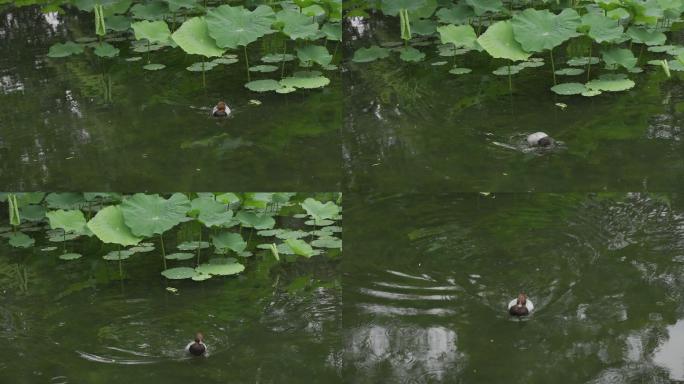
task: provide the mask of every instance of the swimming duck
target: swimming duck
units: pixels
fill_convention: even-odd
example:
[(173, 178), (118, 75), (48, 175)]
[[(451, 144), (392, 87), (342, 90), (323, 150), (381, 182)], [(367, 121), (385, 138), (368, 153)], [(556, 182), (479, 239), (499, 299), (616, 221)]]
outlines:
[(225, 102), (221, 101), (219, 101), (212, 111), (212, 116), (215, 117), (227, 117), (231, 114), (231, 110), (230, 109), (226, 104)]
[(517, 317), (529, 315), (534, 309), (533, 303), (529, 300), (527, 298), (526, 294), (520, 293), (517, 298), (509, 302), (508, 307), (509, 314), (513, 316), (519, 316)]
[(535, 147), (548, 147), (554, 144), (554, 139), (547, 134), (543, 132), (536, 132), (527, 136), (527, 142), (530, 146)]
[(198, 332), (195, 337), (194, 342), (190, 342), (185, 348), (186, 351), (195, 356), (200, 356), (204, 355), (207, 351), (207, 347), (203, 340), (203, 335)]

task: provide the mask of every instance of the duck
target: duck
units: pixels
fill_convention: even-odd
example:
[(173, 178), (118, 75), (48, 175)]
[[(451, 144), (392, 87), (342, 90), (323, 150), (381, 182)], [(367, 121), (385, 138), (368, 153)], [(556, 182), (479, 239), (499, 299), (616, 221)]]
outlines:
[(527, 142), (530, 146), (535, 147), (548, 147), (554, 144), (554, 139), (544, 132), (536, 132), (527, 136)]
[(216, 106), (213, 107), (212, 112), (212, 116), (215, 117), (223, 117), (221, 118), (227, 117), (231, 114), (231, 110), (226, 104), (224, 101), (219, 101)]
[(530, 314), (534, 310), (534, 306), (532, 302), (527, 299), (527, 295), (521, 292), (516, 299), (509, 302), (508, 307), (508, 311), (510, 315), (518, 317), (526, 316)]
[(194, 356), (201, 356), (205, 355), (207, 351), (207, 347), (204, 341), (202, 333), (197, 332), (194, 340), (187, 344), (185, 350), (189, 353)]

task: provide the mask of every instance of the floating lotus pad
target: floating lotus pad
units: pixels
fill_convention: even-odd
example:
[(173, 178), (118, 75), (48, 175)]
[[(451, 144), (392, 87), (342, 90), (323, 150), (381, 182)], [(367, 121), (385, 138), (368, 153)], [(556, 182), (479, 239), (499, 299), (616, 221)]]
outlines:
[(35, 244), (35, 240), (29, 236), (21, 232), (15, 232), (8, 235), (9, 245), (18, 248), (27, 248)]
[(217, 58), (211, 61), (211, 62), (215, 64), (219, 64), (228, 65), (236, 63), (239, 61), (237, 58), (233, 58), (221, 57), (222, 58)]
[(304, 63), (307, 62), (313, 62), (318, 64), (322, 66), (326, 66), (330, 64), (333, 57), (325, 46), (312, 45), (308, 45), (297, 49), (297, 56), (300, 61)]
[(261, 60), (262, 61), (266, 63), (276, 63), (285, 61), (285, 62), (294, 60), (295, 56), (291, 54), (269, 54), (262, 57)]
[(360, 48), (355, 51), (352, 60), (354, 62), (361, 63), (365, 63), (370, 62), (388, 57), (390, 52), (387, 48), (382, 48), (376, 45), (374, 45), (367, 48)]
[(111, 58), (119, 55), (119, 49), (116, 48), (112, 45), (106, 42), (104, 42), (97, 45), (94, 50), (95, 55), (99, 56), (100, 57)]
[(151, 64), (144, 65), (142, 68), (146, 70), (149, 70), (154, 71), (162, 69), (166, 67), (164, 64), (151, 63)]
[(318, 76), (304, 77), (294, 76), (283, 78), (280, 82), (281, 86), (294, 88), (313, 89), (323, 87), (329, 84), (330, 80), (324, 76)]
[(585, 66), (589, 64), (589, 63), (594, 64), (598, 64), (599, 62), (599, 58), (597, 57), (576, 57), (566, 61), (567, 65), (574, 66)]
[(314, 250), (309, 244), (302, 240), (298, 239), (286, 239), (285, 243), (295, 254), (309, 258), (315, 254)]
[(64, 43), (56, 43), (50, 47), (47, 56), (53, 58), (60, 58), (82, 53), (84, 52), (84, 47), (78, 44), (71, 41), (68, 41)]
[(46, 252), (53, 251), (58, 249), (58, 247), (54, 246), (47, 246), (49, 247), (45, 247), (40, 249), (41, 251)]
[(602, 51), (602, 57), (607, 67), (615, 68), (619, 65), (627, 69), (633, 68), (637, 64), (637, 59), (634, 55), (631, 50), (624, 48), (613, 47)]
[(78, 253), (64, 253), (59, 256), (59, 259), (64, 260), (74, 260), (78, 259), (82, 257), (82, 255)]
[(423, 61), (426, 55), (422, 52), (415, 48), (411, 47), (404, 47), (399, 50), (400, 54), (400, 59), (407, 62), (418, 62)]
[(311, 245), (315, 247), (324, 248), (338, 249), (342, 247), (342, 240), (331, 236), (324, 236), (311, 242)]
[(257, 65), (249, 68), (249, 71), (254, 72), (259, 72), (266, 73), (273, 72), (279, 69), (277, 68), (279, 67), (272, 65)]
[(576, 95), (581, 93), (587, 91), (587, 87), (583, 84), (574, 82), (572, 83), (563, 83), (555, 85), (550, 89), (555, 93), (561, 95)]
[(500, 67), (495, 70), (492, 72), (494, 75), (503, 76), (513, 75), (518, 73), (523, 69), (521, 66), (517, 65), (509, 65), (511, 66), (506, 66)]
[(300, 205), (313, 219), (317, 221), (334, 218), (336, 216), (341, 212), (341, 208), (333, 202), (331, 201), (326, 202), (325, 204), (319, 201), (312, 198), (306, 198)]
[(248, 89), (255, 92), (264, 92), (275, 91), (283, 87), (282, 86), (279, 81), (271, 79), (264, 80), (256, 80), (248, 82), (244, 86)]
[(200, 249), (209, 248), (210, 244), (208, 242), (204, 241), (201, 242), (197, 241), (188, 241), (182, 243), (177, 246), (177, 249), (184, 251)]
[(213, 61), (209, 62), (200, 62), (194, 63), (186, 68), (186, 70), (193, 72), (197, 72), (208, 71), (212, 69), (218, 65)]
[(239, 233), (225, 232), (218, 235), (212, 236), (212, 242), (215, 248), (220, 249), (229, 249), (237, 253), (245, 251), (247, 244)]
[(558, 75), (571, 76), (581, 75), (580, 74), (584, 73), (584, 70), (579, 68), (565, 68), (557, 70), (554, 72)]
[(167, 269), (161, 272), (163, 276), (169, 279), (189, 279), (193, 277), (198, 274), (193, 268), (185, 267), (178, 267), (174, 268)]
[(225, 276), (237, 274), (241, 272), (245, 269), (244, 265), (236, 262), (231, 263), (224, 263), (226, 264), (212, 263), (202, 264), (195, 269), (196, 272), (203, 274), (218, 275)]
[(275, 225), (275, 220), (270, 216), (266, 214), (259, 214), (252, 212), (245, 211), (241, 211), (235, 216), (241, 223), (245, 227), (258, 229), (272, 229)]
[(634, 81), (629, 79), (624, 76), (618, 75), (605, 75), (597, 79), (589, 81), (586, 85), (588, 89), (595, 90), (606, 91), (611, 92), (615, 92), (627, 90), (633, 88), (635, 85)]
[(134, 253), (144, 253), (154, 251), (156, 248), (153, 246), (138, 246), (134, 247), (128, 248), (128, 250)]
[(298, 230), (285, 230), (278, 233), (275, 236), (275, 237), (283, 240), (293, 238), (291, 239), (296, 239), (305, 237), (305, 236), (309, 235), (309, 233), (304, 231)]
[(176, 253), (168, 254), (164, 257), (169, 260), (186, 260), (191, 259), (196, 256), (194, 255), (196, 254), (185, 252), (178, 252)]
[(111, 251), (102, 257), (105, 260), (112, 261), (116, 261), (123, 260), (127, 259), (135, 253), (136, 252), (134, 252), (130, 250), (113, 250), (115, 251)]
[(334, 221), (325, 219), (319, 219), (315, 220), (309, 220), (305, 221), (305, 224), (311, 226), (315, 226), (322, 227), (334, 224)]

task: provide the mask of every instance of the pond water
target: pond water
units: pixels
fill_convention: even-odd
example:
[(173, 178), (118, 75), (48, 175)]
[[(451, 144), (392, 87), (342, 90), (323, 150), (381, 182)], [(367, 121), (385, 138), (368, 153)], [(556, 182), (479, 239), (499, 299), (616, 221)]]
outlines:
[[(684, 380), (682, 340), (684, 336), (684, 200), (678, 195), (603, 194), (599, 195), (569, 194), (450, 194), (436, 195), (416, 194), (351, 197), (347, 194), (346, 235), (349, 240), (345, 250), (343, 295), (345, 342), (345, 377), (348, 382), (448, 383), (553, 382), (592, 383), (665, 382)], [(509, 317), (505, 306), (523, 289), (536, 306), (532, 315), (521, 321)]]
[[(557, 96), (548, 89), (554, 84), (547, 54), (539, 56), (547, 61), (543, 67), (526, 69), (512, 77), (513, 93), (509, 92), (507, 76), (493, 76), (492, 71), (506, 64), (505, 60), (492, 60), (485, 54), (472, 53), (451, 57), (438, 56), (435, 42), (417, 41), (416, 47), (427, 55), (426, 60), (415, 64), (401, 61), (395, 52), (388, 58), (368, 63), (354, 63), (349, 60), (357, 48), (400, 41), (398, 18), (384, 18), (377, 15), (367, 19), (353, 19), (345, 24), (345, 117), (343, 138), (346, 185), (356, 191), (461, 191), (520, 191), (681, 190), (684, 171), (682, 124), (684, 120), (684, 84), (676, 71), (669, 81), (658, 67), (644, 65), (645, 73), (629, 75), (637, 85), (627, 92), (608, 92), (592, 98), (577, 96)], [(544, 131), (563, 143), (561, 147), (546, 153), (526, 152), (519, 146), (526, 135), (537, 131)], [(573, 54), (574, 47), (564, 46), (554, 50), (557, 67)], [(453, 63), (472, 69), (472, 73), (457, 76), (448, 73)], [(681, 44), (684, 38), (681, 31), (672, 35), (673, 44)], [(584, 81), (585, 74), (576, 79), (559, 76), (559, 81)], [(555, 103), (563, 103), (568, 106), (562, 110)], [(431, 65), (446, 60), (443, 66)], [(600, 73), (598, 66), (591, 71)]]
[[(150, 52), (151, 62), (165, 64), (167, 68), (157, 71), (142, 70), (147, 55), (130, 51), (128, 42), (113, 42), (121, 51), (120, 58), (100, 59), (91, 54), (54, 59), (45, 56), (53, 43), (95, 35), (92, 13), (42, 14), (40, 7), (9, 8), (0, 10), (0, 130), (0, 184), (7, 190), (195, 190), (197, 185), (206, 190), (231, 188), (242, 190), (291, 190), (303, 191), (337, 190), (342, 176), (339, 140), (342, 102), (340, 80), (336, 70), (326, 72), (332, 83), (323, 89), (298, 91), (287, 95), (257, 93), (245, 90), (246, 74), (243, 59), (231, 65), (220, 65), (206, 73), (206, 89), (203, 85), (201, 73), (184, 69), (201, 58), (183, 54), (179, 49)], [(250, 59), (256, 63), (264, 54), (282, 49), (282, 42), (273, 37), (249, 47)], [(232, 118), (222, 122), (209, 118), (210, 109), (220, 100), (225, 100), (234, 112)], [(269, 74), (252, 73), (252, 79), (268, 78)], [(141, 61), (127, 62), (125, 57), (144, 56)], [(259, 107), (249, 103), (252, 99), (260, 101)], [(285, 71), (296, 71), (293, 65)]]
[[(333, 383), (339, 381), (341, 362), (339, 265), (336, 259), (319, 256), (290, 263), (277, 263), (272, 256), (259, 253), (246, 261), (246, 271), (238, 277), (219, 277), (200, 283), (188, 281), (165, 281), (159, 273), (161, 266), (159, 252), (138, 254), (123, 262), (124, 279), (120, 281), (117, 263), (102, 260), (100, 256), (106, 252), (97, 241), (78, 241), (67, 246), (85, 256), (80, 260), (64, 262), (48, 252), (10, 249), (4, 242), (0, 247), (0, 338), (4, 347), (0, 350), (0, 381), (16, 383), (60, 383), (151, 382), (182, 383), (195, 382), (199, 376), (206, 383), (244, 382), (273, 383), (301, 382), (302, 377), (310, 378), (307, 382)], [(197, 331), (203, 332), (211, 354), (206, 358), (188, 358), (183, 349)], [(167, 291), (166, 286), (178, 288), (176, 295)]]

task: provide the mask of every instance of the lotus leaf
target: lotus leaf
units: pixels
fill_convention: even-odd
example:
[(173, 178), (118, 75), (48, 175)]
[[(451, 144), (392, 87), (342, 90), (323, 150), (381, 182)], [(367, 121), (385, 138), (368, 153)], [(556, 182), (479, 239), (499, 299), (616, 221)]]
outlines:
[(286, 61), (291, 61), (295, 59), (295, 56), (290, 54), (269, 54), (262, 57), (261, 60), (262, 61), (266, 63), (274, 63)]
[(119, 32), (126, 31), (131, 27), (131, 23), (129, 18), (125, 16), (119, 15), (113, 15), (111, 16), (105, 17), (105, 22), (107, 29)]
[(202, 241), (201, 242), (197, 241), (189, 241), (181, 243), (177, 247), (177, 249), (184, 251), (192, 250), (196, 250), (198, 248), (202, 249), (207, 248), (211, 245), (208, 242)]
[(278, 70), (278, 67), (273, 65), (257, 65), (249, 68), (249, 71), (256, 72), (269, 73)]
[(241, 211), (235, 216), (241, 223), (245, 227), (251, 227), (257, 229), (272, 229), (275, 225), (275, 220), (271, 216), (264, 214), (257, 214), (253, 212)]
[(177, 252), (175, 253), (168, 254), (164, 257), (169, 260), (186, 260), (191, 259), (195, 256), (193, 253), (183, 252)]
[[(422, 36), (430, 36), (436, 32), (437, 26), (436, 22), (429, 19), (419, 19), (411, 22), (411, 30), (412, 34)], [(418, 45), (423, 43), (417, 43), (414, 45)]]
[(451, 69), (450, 68), (449, 73), (456, 75), (460, 75), (465, 74), (472, 72), (472, 69), (469, 68), (455, 67)]
[(178, 267), (174, 268), (167, 269), (161, 272), (163, 276), (169, 279), (188, 279), (193, 277), (198, 274), (193, 268), (185, 267)]
[(68, 192), (66, 193), (52, 193), (48, 194), (46, 198), (47, 206), (54, 209), (70, 209), (79, 208), (86, 203), (82, 193), (72, 193)]
[(561, 95), (573, 95), (580, 94), (587, 91), (587, 87), (583, 84), (574, 82), (572, 83), (563, 83), (555, 85), (550, 89), (555, 93)]
[(602, 57), (608, 68), (614, 68), (619, 65), (627, 69), (633, 68), (637, 64), (637, 59), (634, 55), (631, 50), (624, 48), (613, 47), (602, 51)]
[(558, 75), (572, 76), (579, 75), (585, 72), (584, 71), (584, 70), (580, 68), (565, 68), (557, 70), (554, 72)]
[(222, 264), (214, 263), (202, 264), (195, 269), (196, 272), (202, 274), (219, 275), (224, 276), (237, 274), (241, 272), (245, 269), (244, 265), (236, 262), (231, 263), (220, 263)]
[(218, 202), (213, 197), (201, 196), (192, 200), (191, 215), (195, 217), (204, 224), (209, 227), (214, 226), (220, 226), (229, 222), (230, 222), (233, 216), (233, 212), (226, 206)]
[(617, 41), (622, 37), (624, 32), (623, 27), (619, 24), (617, 20), (604, 16), (603, 13), (591, 12), (582, 16), (581, 21), (582, 25), (589, 28), (587, 35), (595, 41), (599, 43)]
[(325, 34), (327, 40), (336, 41), (342, 41), (342, 30), (341, 23), (327, 23), (322, 26), (320, 30)]
[(627, 90), (632, 88), (635, 84), (633, 81), (627, 78), (623, 75), (605, 75), (597, 79), (589, 81), (586, 85), (590, 90), (594, 90), (614, 92)]
[(209, 30), (209, 34), (216, 42), (219, 47), (235, 49), (239, 46), (246, 46), (263, 36), (273, 32), (271, 26), (274, 21), (274, 13), (272, 7), (265, 5), (260, 5), (252, 11), (240, 6), (233, 7), (228, 5), (222, 5), (212, 9), (207, 12), (206, 21)]
[(436, 15), (438, 19), (441, 23), (448, 24), (452, 24), (459, 25), (468, 23), (469, 19), (473, 18), (474, 14), (472, 8), (468, 6), (464, 3), (461, 2), (456, 5), (450, 8), (442, 8), (437, 11)]
[(35, 204), (28, 204), (30, 205), (21, 206), (19, 209), (20, 217), (28, 221), (40, 221), (45, 218), (46, 210), (44, 206)]
[(102, 257), (104, 260), (111, 261), (116, 261), (128, 259), (130, 256), (134, 254), (134, 252), (129, 250), (113, 250), (115, 251), (111, 251)]
[(501, 11), (503, 7), (503, 4), (501, 0), (466, 0), (465, 3), (472, 7), (475, 15), (480, 16), (485, 14), (489, 12), (495, 13)]
[(324, 236), (311, 242), (311, 245), (316, 247), (323, 248), (328, 248), (337, 249), (342, 247), (342, 240), (338, 238), (330, 236)]
[(193, 72), (197, 72), (208, 71), (212, 69), (218, 65), (218, 64), (213, 61), (211, 62), (200, 62), (194, 63), (190, 66), (185, 68), (187, 69), (186, 70)]
[(390, 16), (397, 16), (400, 10), (404, 9), (410, 11), (415, 11), (427, 5), (427, 0), (382, 0), (381, 8), (383, 13)]
[(35, 244), (35, 240), (29, 236), (21, 232), (15, 232), (8, 235), (9, 245), (14, 247), (21, 248), (27, 248)]
[(102, 57), (111, 58), (117, 56), (119, 53), (119, 49), (116, 48), (112, 45), (106, 42), (104, 42), (99, 44), (95, 47), (94, 52), (98, 57)]
[(152, 63), (150, 64), (144, 65), (142, 68), (146, 70), (150, 70), (154, 71), (162, 69), (166, 67), (164, 64)]
[(593, 66), (593, 64), (597, 64), (600, 60), (596, 57), (576, 57), (567, 61), (567, 64), (571, 66), (585, 66), (589, 64), (590, 62)]
[(211, 63), (217, 64), (221, 64), (228, 65), (233, 64), (238, 62), (238, 59), (234, 58), (230, 58), (222, 57), (221, 58), (217, 58), (211, 61)]
[(325, 204), (319, 201), (309, 197), (303, 201), (300, 205), (307, 213), (310, 217), (311, 216), (316, 222), (327, 219), (331, 219), (337, 216), (341, 211), (340, 207), (331, 201), (326, 202)]
[(135, 36), (137, 40), (145, 39), (152, 43), (168, 43), (171, 37), (171, 33), (166, 22), (162, 20), (156, 21), (150, 21), (145, 20), (130, 24), (134, 31)]
[(211, 278), (212, 276), (212, 275), (200, 273), (193, 275), (191, 279), (194, 281), (203, 281)]
[(523, 50), (522, 46), (514, 39), (512, 21), (499, 21), (490, 26), (476, 41), (494, 58), (503, 58), (515, 61), (524, 60), (528, 59), (531, 54)]
[(207, 22), (204, 17), (194, 17), (187, 20), (172, 34), (172, 38), (186, 53), (202, 55), (206, 57), (219, 57), (224, 53), (224, 49), (220, 48), (209, 33)]
[(139, 193), (125, 199), (121, 204), (121, 209), (126, 224), (135, 236), (150, 237), (156, 234), (161, 234), (172, 228), (180, 223), (190, 209), (190, 202), (184, 194), (176, 193), (167, 199), (161, 197), (157, 194), (150, 195)]
[(376, 60), (385, 58), (389, 56), (389, 50), (385, 48), (382, 48), (376, 45), (373, 45), (368, 48), (360, 48), (355, 51), (352, 61), (359, 63), (371, 62)]
[(318, 35), (319, 25), (316, 23), (309, 17), (293, 10), (283, 9), (276, 14), (276, 18), (279, 24), (283, 24), (283, 33), (293, 39), (315, 39)]
[(263, 92), (274, 91), (279, 89), (283, 86), (276, 80), (270, 79), (263, 80), (256, 80), (246, 83), (245, 86), (248, 89), (255, 92)]
[(444, 44), (450, 43), (457, 47), (475, 48), (477, 45), (477, 37), (473, 28), (469, 25), (462, 25), (458, 26), (452, 25), (448, 25), (436, 28), (440, 35), (441, 41)]
[(640, 43), (645, 44), (649, 46), (657, 46), (661, 45), (665, 43), (667, 38), (665, 34), (659, 31), (655, 30), (650, 30), (643, 27), (637, 26), (631, 26), (627, 31), (627, 33), (635, 43)]
[(293, 238), (297, 239), (298, 238), (302, 238), (308, 235), (308, 232), (303, 231), (299, 230), (283, 230), (278, 233), (274, 236), (280, 239), (286, 239)]
[(55, 236), (50, 236), (47, 241), (54, 242), (60, 242), (72, 240), (82, 236), (79, 234), (72, 233), (66, 234), (63, 232), (61, 234), (53, 235)]
[(503, 66), (498, 68), (492, 72), (494, 75), (503, 76), (513, 75), (518, 73), (525, 68), (518, 65), (511, 65), (509, 66)]
[(241, 235), (237, 233), (225, 232), (218, 235), (212, 236), (212, 242), (215, 248), (220, 249), (229, 249), (237, 253), (244, 251), (247, 245)]
[(591, 97), (596, 96), (602, 94), (602, 93), (600, 90), (588, 89), (587, 90), (581, 93), (581, 95), (587, 97)]
[(175, 12), (183, 8), (190, 9), (197, 7), (197, 2), (194, 0), (165, 0), (168, 5), (170, 11)]
[(61, 210), (48, 212), (46, 215), (49, 220), (50, 225), (52, 229), (61, 229), (66, 232), (84, 233), (86, 230), (86, 220), (83, 213), (79, 210)]
[(134, 247), (128, 248), (128, 252), (129, 251), (133, 253), (144, 253), (153, 251), (156, 248), (153, 246), (138, 246)]
[(84, 50), (83, 46), (75, 43), (71, 41), (68, 41), (64, 43), (58, 43), (54, 44), (49, 48), (48, 57), (55, 58), (59, 58), (82, 53)]
[(399, 50), (400, 54), (400, 59), (407, 62), (418, 62), (424, 59), (426, 55), (422, 52), (415, 48), (411, 47), (404, 47)]
[(82, 257), (82, 255), (78, 253), (65, 253), (61, 255), (60, 254), (59, 259), (64, 260), (74, 260), (78, 259)]
[(286, 77), (280, 81), (281, 86), (286, 87), (298, 88), (311, 89), (323, 87), (329, 84), (330, 80), (326, 77), (322, 76), (310, 76), (305, 77), (296, 76), (292, 77)]
[(133, 234), (128, 226), (126, 226), (121, 208), (118, 204), (106, 207), (101, 210), (87, 223), (87, 227), (104, 243), (113, 243), (125, 246), (137, 244), (141, 239)]
[[(286, 239), (285, 243), (295, 254), (309, 258), (315, 254), (313, 248), (309, 244), (302, 240), (298, 239)], [(285, 253), (284, 251), (280, 253)]]
[(322, 66), (325, 66), (330, 64), (333, 58), (325, 46), (308, 45), (301, 48), (297, 48), (297, 56), (301, 62), (314, 62)]
[(153, 20), (162, 19), (168, 13), (169, 9), (166, 3), (159, 1), (152, 1), (145, 4), (140, 3), (136, 4), (131, 8), (131, 12), (134, 18), (139, 19)]
[(40, 249), (41, 251), (46, 252), (53, 251), (58, 249), (58, 247), (54, 246), (47, 246), (49, 247), (45, 247)]
[(515, 36), (515, 40), (519, 42), (524, 50), (530, 52), (539, 52), (553, 48), (561, 44), (569, 39), (578, 35), (576, 31), (580, 24), (580, 18), (577, 12), (573, 9), (565, 8), (560, 14), (556, 15), (547, 10), (538, 10), (529, 8), (512, 16), (512, 28)]

